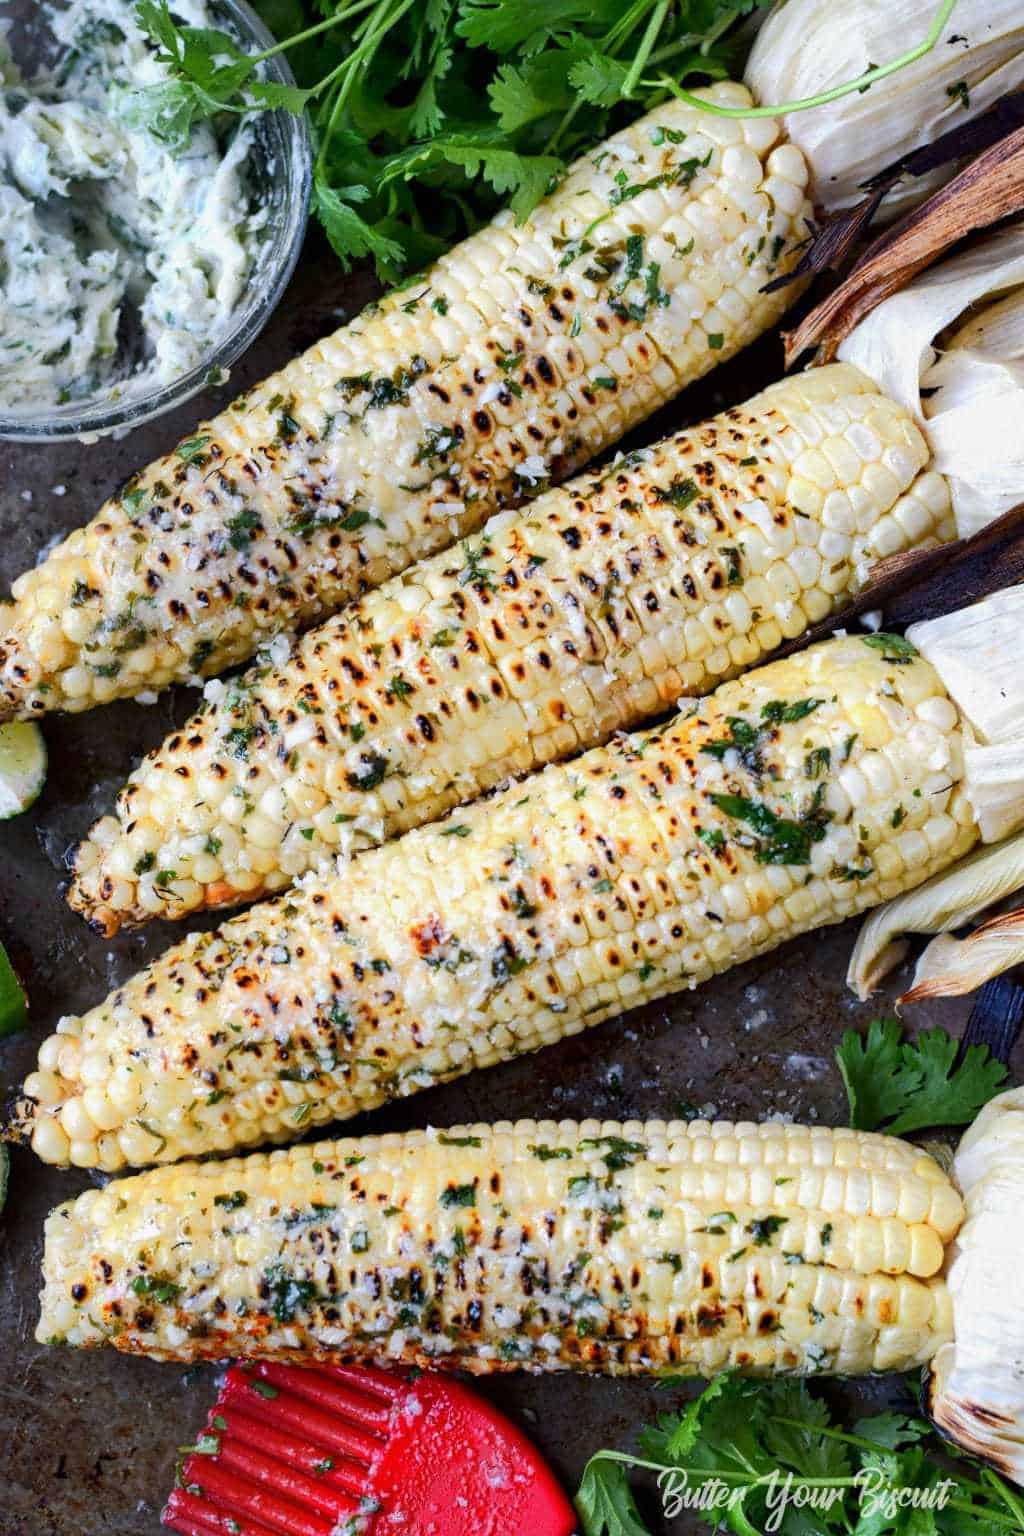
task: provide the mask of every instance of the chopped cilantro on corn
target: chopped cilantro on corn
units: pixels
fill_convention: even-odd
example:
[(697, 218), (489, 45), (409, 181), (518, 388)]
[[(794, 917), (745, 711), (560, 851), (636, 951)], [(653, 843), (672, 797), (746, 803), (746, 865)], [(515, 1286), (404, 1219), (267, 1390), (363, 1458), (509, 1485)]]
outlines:
[[(251, 391), (129, 482), (95, 517), (14, 583), (12, 606), (0, 616), (0, 720), (83, 708), (218, 672), (247, 657), (277, 631), (308, 625), (354, 596), (478, 527), (496, 509), (521, 502), (576, 469), (692, 381), (760, 335), (782, 314), (795, 289), (765, 294), (764, 284), (792, 266), (811, 214), (805, 162), (767, 119), (727, 120), (669, 101), (580, 160), (552, 195), (520, 226), (507, 211), (440, 260), (419, 283), (392, 294)], [(710, 99), (733, 106), (752, 101), (744, 86), (722, 82), (709, 88)]]
[(837, 638), (723, 685), (654, 732), (622, 737), (352, 860), (327, 880), (310, 876), (296, 890), (177, 945), (82, 1018), (66, 1018), (43, 1044), (7, 1132), (30, 1140), (43, 1160), (111, 1170), (278, 1139), (549, 1043), (640, 1003), (692, 986), (799, 933), (851, 916), (919, 884), (966, 853), (981, 835), (964, 781), (965, 725), (935, 671), (904, 640), (871, 635)]
[(776, 384), (744, 406), (540, 498), (525, 512), (499, 514), (476, 537), (399, 575), (293, 644), (281, 637), (260, 662), (236, 681), (208, 684), (208, 704), (135, 771), (115, 808), (77, 849), (69, 900), (102, 931), (279, 891), (335, 854), (370, 847), (476, 797), (503, 780), (602, 741), (754, 664), (779, 644), (822, 618), (885, 556), (954, 536), (947, 483), (928, 469), (929, 450), (917, 425), (853, 367), (836, 365)]
[(910, 1369), (930, 1359), (952, 1337), (952, 1308), (940, 1270), (964, 1211), (955, 1187), (928, 1154), (893, 1137), (776, 1123), (526, 1121), (335, 1141), (237, 1159), (159, 1169), (85, 1193), (55, 1210), (47, 1221), (40, 1340), (186, 1361), (239, 1356), (458, 1366), (473, 1372), (567, 1369), (614, 1374), (681, 1372), (708, 1375), (733, 1366), (757, 1372), (852, 1373)]

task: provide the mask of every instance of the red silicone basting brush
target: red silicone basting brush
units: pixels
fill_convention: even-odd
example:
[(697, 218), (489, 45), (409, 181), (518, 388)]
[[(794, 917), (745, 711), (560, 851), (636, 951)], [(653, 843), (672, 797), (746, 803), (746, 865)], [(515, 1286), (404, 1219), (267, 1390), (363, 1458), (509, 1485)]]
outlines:
[(577, 1524), (572, 1508), (542, 1459), (524, 1435), (485, 1401), (452, 1379), (432, 1374), (411, 1377), (356, 1367), (302, 1368), (263, 1362), (230, 1369), (195, 1449), (187, 1454), (162, 1517), (165, 1525), (184, 1536), (456, 1536), (571, 1536)]

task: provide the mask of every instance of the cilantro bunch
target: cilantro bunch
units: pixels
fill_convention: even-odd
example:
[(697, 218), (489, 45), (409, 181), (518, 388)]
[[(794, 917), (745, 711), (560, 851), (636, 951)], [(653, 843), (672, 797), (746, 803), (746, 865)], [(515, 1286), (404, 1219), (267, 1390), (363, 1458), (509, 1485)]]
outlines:
[[(171, 0), (139, 0), (136, 13), (171, 75), (166, 84), (138, 92), (134, 112), (171, 145), (183, 145), (195, 121), (271, 106), (310, 113), (316, 147), (313, 207), (343, 265), (371, 257), (382, 280), (390, 282), (427, 264), (507, 202), (520, 219), (543, 197), (574, 157), (672, 94), (681, 80), (706, 81), (734, 73), (742, 64), (741, 21), (771, 0), (384, 0), (253, 0), (280, 43), (261, 55), (247, 55), (222, 31), (178, 25)], [(299, 83), (297, 90), (259, 80), (259, 63), (286, 50)]]
[[(837, 1426), (826, 1402), (803, 1381), (785, 1377), (764, 1384), (727, 1374), (714, 1379), (701, 1396), (642, 1430), (637, 1455), (602, 1450), (587, 1464), (576, 1500), (584, 1536), (652, 1536), (629, 1483), (629, 1469), (644, 1469), (660, 1481), (662, 1507), (673, 1516), (672, 1489), (685, 1485), (691, 1498), (707, 1489), (705, 1507), (687, 1506), (681, 1517), (738, 1536), (759, 1536), (767, 1530), (786, 1536), (1003, 1536), (1009, 1532), (1024, 1533), (1024, 1500), (1008, 1483), (937, 1440), (927, 1422), (902, 1412), (884, 1412), (858, 1421), (848, 1430)], [(919, 1490), (916, 1508), (904, 1490)], [(933, 1454), (939, 1450), (952, 1460), (948, 1466)], [(713, 1490), (721, 1490), (722, 1502), (712, 1503)]]

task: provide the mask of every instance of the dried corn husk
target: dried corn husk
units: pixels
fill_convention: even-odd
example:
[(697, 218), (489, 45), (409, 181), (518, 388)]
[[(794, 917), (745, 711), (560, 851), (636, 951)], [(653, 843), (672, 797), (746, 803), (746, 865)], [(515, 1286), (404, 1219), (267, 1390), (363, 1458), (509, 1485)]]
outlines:
[(913, 987), (899, 999), (900, 1004), (913, 1003), (940, 996), (957, 996), (975, 991), (991, 979), (1024, 962), (1024, 907), (990, 918), (966, 938), (958, 939), (949, 934), (941, 934), (928, 945), (916, 965)]
[[(861, 929), (848, 968), (847, 983), (864, 1001), (907, 954), (907, 934), (944, 934), (973, 920), (980, 912), (1024, 886), (1024, 834), (1000, 844), (978, 850), (952, 868), (872, 913)], [(999, 970), (990, 970), (978, 983), (1008, 967), (1000, 965)]]
[[(817, 204), (828, 213), (847, 208), (862, 200), (861, 184), (896, 159), (986, 110), (1003, 94), (1024, 83), (1024, 9), (1018, 0), (959, 0), (943, 38), (928, 54), (866, 91), (783, 118), (787, 132), (804, 153), (814, 172), (813, 190)], [(939, 8), (935, 0), (781, 0), (761, 29), (748, 61), (744, 79), (763, 104), (779, 103), (813, 96), (854, 78), (925, 38)], [(885, 200), (884, 213), (895, 218), (929, 193), (949, 175), (941, 171), (900, 186)]]
[(954, 1172), (965, 1200), (967, 1216), (949, 1251), (947, 1279), (953, 1305), (954, 1341), (941, 1347), (931, 1366), (928, 1393), (930, 1413), (942, 1432), (1018, 1484), (1024, 1482), (1024, 1314), (1020, 1302), (1021, 1246), (1021, 1206), (1024, 1195), (1024, 1090), (1017, 1088), (993, 1098), (964, 1136), (955, 1158)]
[(838, 356), (856, 365), (920, 420), (934, 449), (933, 467), (949, 479), (959, 536), (968, 536), (1024, 498), (1024, 246), (1024, 222), (984, 239), (969, 250), (923, 273), (867, 314), (839, 346)]

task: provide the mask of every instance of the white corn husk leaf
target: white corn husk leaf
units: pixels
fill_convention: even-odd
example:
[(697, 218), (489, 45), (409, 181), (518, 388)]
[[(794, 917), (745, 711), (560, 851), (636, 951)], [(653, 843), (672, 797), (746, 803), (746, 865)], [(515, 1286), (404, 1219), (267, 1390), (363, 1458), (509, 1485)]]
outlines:
[(940, 996), (959, 996), (975, 991), (991, 979), (1024, 962), (1024, 907), (987, 920), (967, 937), (960, 939), (945, 933), (941, 934), (926, 947), (915, 967), (914, 984), (899, 1000), (900, 1006)]
[[(947, 477), (959, 536), (966, 538), (1024, 499), (1024, 360), (1020, 338), (1024, 325), (1024, 226), (1021, 222), (991, 236), (960, 255), (923, 273), (865, 317), (839, 346), (838, 357), (859, 367), (891, 398), (903, 405), (921, 424), (933, 449), (932, 468)], [(967, 320), (936, 349), (936, 338), (967, 315)]]
[(942, 1433), (1016, 1483), (1024, 1483), (1024, 1309), (1021, 1305), (1021, 1272), (1024, 1265), (1024, 1226), (1020, 1214), (1024, 1199), (1024, 1090), (1015, 1088), (996, 1097), (983, 1110), (964, 1136), (955, 1158), (954, 1173), (966, 1203), (966, 1218), (947, 1254), (946, 1276), (953, 1307), (953, 1342), (942, 1346), (931, 1364), (928, 1391), (929, 1411)]
[[(783, 117), (786, 132), (809, 161), (816, 204), (828, 213), (853, 206), (863, 198), (861, 183), (895, 160), (984, 111), (1006, 92), (1024, 83), (1024, 9), (1019, 0), (959, 0), (942, 40), (927, 55), (860, 93), (855, 92), (835, 102)], [(743, 77), (761, 103), (767, 105), (812, 96), (864, 74), (872, 65), (884, 64), (926, 37), (935, 18), (938, 0), (781, 0), (760, 29)], [(889, 195), (883, 207), (886, 216), (902, 215), (951, 176), (948, 166), (930, 176), (912, 179)], [(967, 85), (968, 106), (956, 88), (961, 81)]]
[(908, 638), (936, 671), (965, 720), (964, 785), (985, 843), (1000, 841), (1024, 824), (1024, 667), (1020, 644), (1024, 631), (1024, 584), (1000, 591), (966, 609), (909, 627)]
[(979, 849), (953, 867), (873, 912), (862, 926), (848, 968), (847, 983), (863, 1001), (904, 958), (908, 947), (905, 934), (940, 934), (966, 925), (991, 905), (1024, 887), (1024, 834), (1000, 844)]

